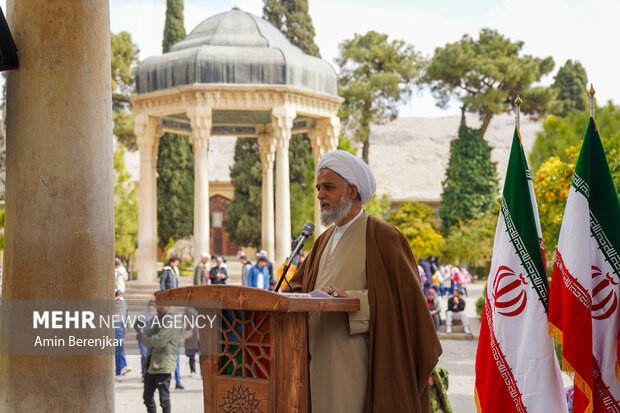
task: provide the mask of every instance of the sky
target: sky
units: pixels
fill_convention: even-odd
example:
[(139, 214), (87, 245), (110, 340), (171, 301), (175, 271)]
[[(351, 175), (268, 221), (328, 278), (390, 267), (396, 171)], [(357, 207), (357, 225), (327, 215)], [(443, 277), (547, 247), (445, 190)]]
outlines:
[[(557, 70), (568, 58), (581, 62), (596, 90), (598, 102), (605, 103), (608, 99), (620, 104), (620, 82), (617, 75), (620, 64), (620, 54), (614, 45), (620, 38), (620, 0), (436, 0), (309, 0), (309, 10), (316, 32), (315, 40), (323, 57), (335, 67), (334, 59), (338, 53), (338, 43), (355, 35), (372, 30), (388, 34), (391, 39), (401, 39), (411, 44), (426, 57), (431, 57), (436, 47), (458, 41), (465, 33), (477, 39), (481, 28), (493, 28), (514, 41), (520, 40), (524, 42), (522, 53), (540, 57), (553, 56), (555, 63), (554, 73), (542, 79), (541, 84), (550, 85)], [(166, 0), (110, 0), (110, 25), (113, 32), (128, 31), (139, 48), (141, 59), (161, 54)], [(215, 14), (227, 11), (238, 5), (242, 10), (262, 16), (263, 0), (185, 0), (185, 24), (187, 34), (202, 21)], [(458, 106), (454, 104), (446, 110), (438, 108), (428, 89), (414, 93), (409, 103), (402, 107), (401, 116), (428, 116), (437, 117), (458, 114)], [(6, 0), (0, 0), (0, 6), (5, 10)]]

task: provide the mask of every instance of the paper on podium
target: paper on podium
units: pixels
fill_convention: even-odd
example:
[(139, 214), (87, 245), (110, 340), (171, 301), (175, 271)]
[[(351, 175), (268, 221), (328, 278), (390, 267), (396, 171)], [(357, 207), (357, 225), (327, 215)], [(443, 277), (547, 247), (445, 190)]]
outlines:
[(309, 293), (279, 293), (285, 296), (291, 298), (331, 298), (333, 297), (323, 291), (317, 290), (315, 290)]

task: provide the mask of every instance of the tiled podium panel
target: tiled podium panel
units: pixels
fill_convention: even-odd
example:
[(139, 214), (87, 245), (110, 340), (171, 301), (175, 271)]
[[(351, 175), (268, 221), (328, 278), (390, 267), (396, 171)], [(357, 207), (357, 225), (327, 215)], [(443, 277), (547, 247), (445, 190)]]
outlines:
[(271, 364), (271, 315), (266, 312), (231, 310), (225, 310), (222, 314), (219, 345), (222, 351), (218, 354), (218, 372), (216, 378), (216, 404), (218, 411), (227, 412), (267, 413), (271, 411), (270, 404)]

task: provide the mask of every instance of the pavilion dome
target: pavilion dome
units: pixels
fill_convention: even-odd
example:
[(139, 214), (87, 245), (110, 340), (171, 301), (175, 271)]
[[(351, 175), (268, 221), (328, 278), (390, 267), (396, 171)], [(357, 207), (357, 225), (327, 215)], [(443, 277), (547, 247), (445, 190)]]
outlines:
[(336, 74), (331, 64), (324, 60), (305, 54), (297, 47), (291, 44), (282, 33), (267, 21), (237, 8), (215, 15), (203, 21), (183, 40), (173, 45), (170, 51), (160, 56), (149, 57), (139, 64), (136, 74), (137, 93), (141, 94), (195, 84), (275, 85), (284, 85), (326, 94), (337, 96), (337, 85)]

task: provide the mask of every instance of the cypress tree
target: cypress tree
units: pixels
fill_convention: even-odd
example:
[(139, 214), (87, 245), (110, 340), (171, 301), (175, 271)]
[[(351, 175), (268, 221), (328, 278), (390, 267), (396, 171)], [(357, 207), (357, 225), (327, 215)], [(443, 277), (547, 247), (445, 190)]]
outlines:
[(259, 247), (261, 242), (261, 237), (262, 173), (262, 167), (256, 138), (238, 138), (235, 145), (234, 162), (230, 172), (231, 181), (234, 188), (234, 192), (226, 218), (223, 223), (225, 229), (229, 234), (233, 242), (237, 245)]
[[(262, 169), (256, 139), (239, 138), (236, 143), (234, 163), (231, 172), (231, 181), (235, 190), (224, 226), (236, 245), (260, 246), (261, 239)], [(295, 200), (291, 205), (292, 230), (297, 233), (305, 222), (313, 220), (314, 202), (313, 198), (314, 162), (310, 142), (305, 134), (292, 136), (289, 146), (291, 198)], [(291, 43), (299, 47), (307, 54), (320, 57), (318, 48), (314, 42), (315, 31), (308, 13), (308, 0), (265, 0), (264, 18), (285, 34)]]
[[(299, 232), (304, 223), (308, 221), (313, 221), (314, 199), (314, 189), (312, 184), (314, 179), (314, 160), (307, 134), (292, 136), (289, 148), (291, 191), (291, 199), (296, 200), (291, 205), (291, 226), (294, 233)], [(264, 18), (282, 32), (291, 43), (297, 46), (305, 53), (320, 58), (320, 52), (314, 40), (315, 30), (309, 13), (307, 0), (264, 0), (264, 6), (263, 10)]]
[(491, 161), (491, 146), (482, 138), (480, 129), (473, 129), (463, 125), (459, 129), (458, 137), (451, 142), (449, 166), (446, 171), (446, 177), (442, 184), (441, 206), (439, 211), (444, 232), (448, 232), (451, 227), (462, 221), (467, 221), (478, 218), (491, 210), (498, 193), (498, 179), (496, 169), (496, 163)]
[(174, 44), (182, 40), (186, 37), (186, 33), (184, 25), (184, 17), (183, 13), (184, 7), (183, 0), (167, 0), (166, 18), (165, 22), (164, 33), (162, 44), (163, 53), (167, 53)]
[[(162, 247), (166, 245), (171, 237), (176, 240), (193, 235), (194, 187), (194, 157), (189, 136), (166, 133), (160, 140), (158, 151), (157, 170), (158, 175), (157, 188), (157, 210), (159, 243)], [(186, 35), (183, 14), (183, 0), (167, 0), (166, 18), (163, 43), (163, 53), (167, 53), (174, 44), (184, 39)]]
[(170, 238), (177, 240), (190, 236), (193, 232), (193, 200), (194, 182), (193, 178), (194, 160), (193, 153), (186, 136), (173, 134), (165, 134), (160, 140), (157, 163), (158, 176), (157, 183), (157, 201), (159, 245), (163, 247), (167, 244)]
[(315, 34), (315, 30), (310, 16), (308, 10), (308, 0), (264, 0), (264, 5), (263, 12), (264, 18), (282, 32), (291, 43), (299, 47), (305, 53), (316, 57), (320, 57), (319, 49), (314, 40)]

